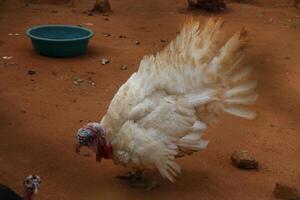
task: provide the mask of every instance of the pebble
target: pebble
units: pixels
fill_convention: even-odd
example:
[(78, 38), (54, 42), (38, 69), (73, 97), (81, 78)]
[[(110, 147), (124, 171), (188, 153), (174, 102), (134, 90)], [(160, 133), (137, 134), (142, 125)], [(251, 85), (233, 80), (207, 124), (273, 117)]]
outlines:
[(29, 75), (35, 75), (36, 73), (36, 71), (32, 70), (28, 70), (27, 73)]
[(120, 69), (123, 70), (127, 70), (128, 68), (128, 66), (124, 64), (122, 65), (121, 65)]
[(282, 183), (276, 183), (276, 184), (275, 188), (273, 192), (274, 196), (275, 197), (279, 199), (288, 200), (298, 200), (300, 199), (300, 195), (299, 191), (295, 187)]
[(135, 44), (138, 45), (141, 43), (139, 41), (135, 41)]
[(231, 156), (232, 164), (237, 167), (243, 169), (257, 169), (258, 167), (258, 161), (254, 158), (252, 157), (248, 151), (242, 150), (237, 150), (233, 152)]
[(119, 35), (119, 38), (128, 38), (124, 35)]
[(8, 60), (14, 58), (11, 56), (4, 56), (2, 57), (4, 60)]
[(110, 61), (108, 59), (104, 58), (101, 59), (101, 64), (104, 65), (108, 64)]
[(161, 39), (160, 38), (160, 42), (165, 43), (166, 41), (167, 40)]
[(91, 86), (96, 86), (96, 83), (92, 81), (90, 82)]
[(77, 78), (72, 82), (76, 85), (78, 85), (84, 82), (84, 80), (80, 78)]
[(110, 37), (112, 35), (109, 33), (104, 33), (106, 32), (103, 33), (104, 37)]

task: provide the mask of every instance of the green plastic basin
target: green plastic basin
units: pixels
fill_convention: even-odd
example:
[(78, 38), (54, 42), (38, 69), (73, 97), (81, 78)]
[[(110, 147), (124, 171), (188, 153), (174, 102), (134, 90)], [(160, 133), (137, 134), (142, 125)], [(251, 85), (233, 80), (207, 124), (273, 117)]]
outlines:
[(40, 54), (45, 56), (54, 57), (71, 57), (78, 56), (84, 54), (87, 48), (89, 40), (94, 34), (91, 30), (86, 28), (77, 26), (69, 25), (43, 25), (39, 26), (35, 26), (27, 30), (27, 35), (31, 38), (32, 44), (35, 50)]

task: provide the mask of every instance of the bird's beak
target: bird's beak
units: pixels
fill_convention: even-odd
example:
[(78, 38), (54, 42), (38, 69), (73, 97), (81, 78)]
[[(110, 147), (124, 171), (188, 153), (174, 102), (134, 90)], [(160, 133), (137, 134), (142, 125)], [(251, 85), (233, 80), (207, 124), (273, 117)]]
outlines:
[(76, 144), (75, 151), (78, 155), (80, 152), (80, 150), (82, 145), (78, 144)]

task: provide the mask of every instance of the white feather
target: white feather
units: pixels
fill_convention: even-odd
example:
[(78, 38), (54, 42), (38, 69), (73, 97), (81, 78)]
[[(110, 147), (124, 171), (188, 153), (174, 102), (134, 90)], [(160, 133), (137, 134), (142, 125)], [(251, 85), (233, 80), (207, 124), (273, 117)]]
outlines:
[(106, 114), (101, 121), (102, 125), (106, 127), (108, 136), (114, 150), (113, 157), (115, 162), (131, 168), (140, 170), (157, 168), (162, 176), (173, 182), (180, 173), (180, 166), (175, 162), (175, 157), (188, 154), (206, 148), (208, 141), (202, 139), (203, 134), (207, 127), (205, 123), (218, 118), (218, 114), (223, 111), (241, 117), (251, 119), (255, 117), (254, 113), (244, 108), (236, 107), (236, 105), (253, 103), (256, 99), (255, 90), (257, 83), (249, 80), (250, 68), (237, 68), (242, 64), (245, 32), (241, 31), (229, 39), (223, 46), (219, 46), (219, 38), (222, 22), (210, 20), (201, 31), (199, 22), (192, 21), (184, 26), (180, 34), (162, 51), (155, 55), (147, 55), (141, 60), (139, 68), (120, 88), (112, 100)]

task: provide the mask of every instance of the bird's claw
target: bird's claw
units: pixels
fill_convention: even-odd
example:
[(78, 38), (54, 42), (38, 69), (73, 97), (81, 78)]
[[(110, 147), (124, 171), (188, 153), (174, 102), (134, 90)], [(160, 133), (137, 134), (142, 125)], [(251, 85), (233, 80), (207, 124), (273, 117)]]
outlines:
[(147, 189), (145, 190), (149, 191), (159, 186), (159, 183), (155, 181), (150, 181), (143, 179), (142, 173), (134, 173), (130, 172), (126, 175), (122, 176), (117, 176), (116, 178), (127, 181), (129, 181), (130, 186), (134, 188), (138, 188)]

